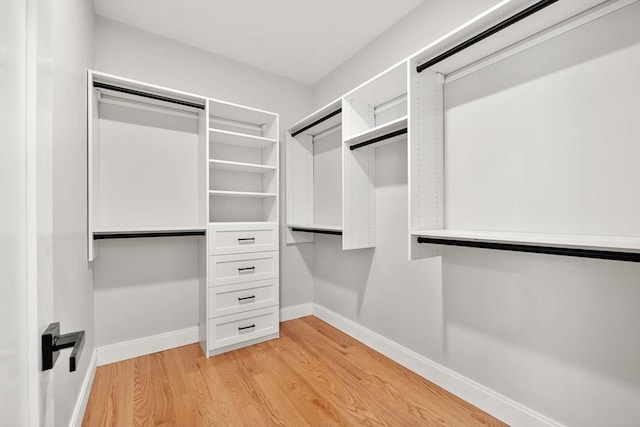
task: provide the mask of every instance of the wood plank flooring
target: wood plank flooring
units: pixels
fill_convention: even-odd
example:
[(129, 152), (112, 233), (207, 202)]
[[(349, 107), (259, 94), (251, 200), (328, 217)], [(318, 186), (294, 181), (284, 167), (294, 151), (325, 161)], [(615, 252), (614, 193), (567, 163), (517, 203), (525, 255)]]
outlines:
[(352, 425), (425, 426), (505, 426), (501, 422), (399, 365), (313, 316), (281, 323), (281, 338), (207, 359), (203, 355), (199, 343), (116, 363), (98, 367), (82, 426), (279, 426), (348, 426)]

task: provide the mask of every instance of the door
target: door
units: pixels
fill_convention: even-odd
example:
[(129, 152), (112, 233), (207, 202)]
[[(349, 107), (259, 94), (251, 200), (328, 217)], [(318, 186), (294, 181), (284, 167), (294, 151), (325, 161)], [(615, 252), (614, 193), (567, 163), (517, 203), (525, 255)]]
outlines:
[(0, 325), (2, 332), (0, 343), (0, 426), (26, 426), (53, 425), (52, 374), (41, 372), (40, 335), (51, 320), (53, 308), (50, 266), (51, 262), (51, 222), (50, 184), (44, 184), (47, 180), (46, 173), (50, 169), (51, 157), (47, 149), (50, 145), (50, 111), (46, 107), (47, 90), (40, 90), (46, 77), (50, 14), (46, 3), (19, 1), (0, 1)]

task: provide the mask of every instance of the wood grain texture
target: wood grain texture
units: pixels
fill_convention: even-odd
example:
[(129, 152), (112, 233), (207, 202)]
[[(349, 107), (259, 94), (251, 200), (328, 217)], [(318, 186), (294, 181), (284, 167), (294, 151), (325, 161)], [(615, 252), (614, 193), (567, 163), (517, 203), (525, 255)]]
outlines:
[(501, 422), (314, 317), (310, 316), (281, 323), (281, 338), (206, 359), (198, 344), (191, 345), (99, 367), (97, 372), (82, 426), (296, 426), (339, 426), (362, 425), (404, 426), (505, 426)]

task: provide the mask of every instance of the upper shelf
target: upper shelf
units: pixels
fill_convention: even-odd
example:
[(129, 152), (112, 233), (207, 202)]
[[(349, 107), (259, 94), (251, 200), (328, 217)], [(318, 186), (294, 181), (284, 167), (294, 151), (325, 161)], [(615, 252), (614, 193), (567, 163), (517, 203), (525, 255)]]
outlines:
[[(503, 58), (542, 42), (629, 4), (635, 1), (615, 0), (549, 1), (545, 2), (540, 1), (532, 5), (527, 1), (518, 1), (501, 2), (426, 47), (410, 57), (413, 66), (419, 67), (424, 64), (428, 64), (451, 49), (455, 54), (445, 56), (426, 68), (444, 75), (449, 79), (449, 74), (467, 73), (467, 68), (477, 69), (478, 65), (499, 57)], [(491, 35), (485, 38), (479, 38), (480, 42), (468, 44), (469, 40), (485, 32), (495, 34), (490, 31), (493, 27), (500, 27), (499, 35)], [(533, 13), (520, 20), (514, 20), (514, 17), (528, 10), (538, 9)], [(464, 44), (473, 45), (473, 48), (457, 48)], [(518, 22), (512, 26), (511, 22)]]
[(235, 104), (218, 100), (210, 100), (210, 115), (214, 117), (219, 117), (238, 122), (248, 123), (260, 126), (270, 125), (276, 118), (277, 114), (261, 110)]
[(275, 139), (239, 133), (220, 129), (210, 128), (209, 131), (211, 142), (242, 146), (253, 148), (264, 148), (277, 142)]
[(640, 253), (640, 237), (611, 236), (591, 235), (557, 234), (517, 232), (485, 231), (446, 229), (442, 230), (420, 230), (412, 231), (412, 235), (434, 239), (495, 243), (504, 244), (551, 247), (603, 251)]
[(344, 141), (347, 145), (356, 145), (377, 140), (382, 141), (383, 139), (386, 143), (397, 142), (403, 138), (406, 139), (406, 136), (389, 136), (399, 131), (406, 130), (408, 125), (406, 114), (405, 116), (396, 119), (373, 128), (359, 133)]
[(299, 133), (304, 133), (310, 135), (316, 135), (341, 124), (342, 120), (341, 111), (341, 99), (337, 99), (321, 108), (293, 125), (287, 131), (294, 136)]

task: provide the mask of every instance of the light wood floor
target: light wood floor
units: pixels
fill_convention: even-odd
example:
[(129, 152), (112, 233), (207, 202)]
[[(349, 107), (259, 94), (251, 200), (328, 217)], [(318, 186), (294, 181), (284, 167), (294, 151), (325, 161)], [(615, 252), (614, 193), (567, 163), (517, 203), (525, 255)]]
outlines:
[(281, 323), (281, 338), (207, 359), (195, 344), (99, 367), (97, 371), (84, 419), (83, 426), (264, 426), (269, 425), (298, 426), (371, 425), (406, 426), (500, 426), (504, 424), (314, 317), (311, 316)]

